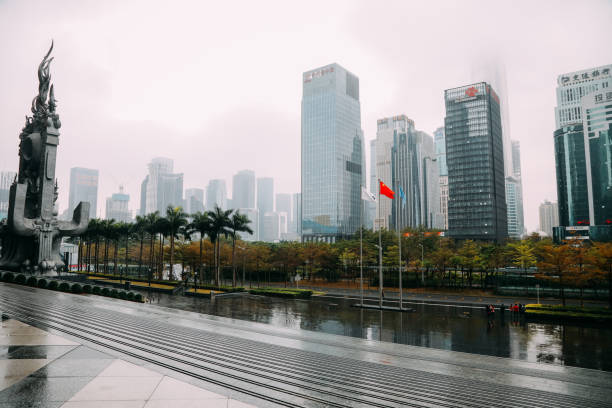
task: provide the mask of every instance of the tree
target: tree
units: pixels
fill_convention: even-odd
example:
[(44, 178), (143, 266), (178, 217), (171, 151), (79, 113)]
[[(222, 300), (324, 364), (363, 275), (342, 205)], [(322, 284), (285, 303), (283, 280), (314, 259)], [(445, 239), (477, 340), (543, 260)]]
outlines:
[[(451, 259), (454, 255), (453, 251), (449, 249), (447, 245), (444, 245), (437, 249), (432, 253), (430, 257), (433, 264), (438, 272), (440, 276), (439, 277), (441, 281), (444, 279), (445, 272), (447, 267), (451, 263)], [(449, 275), (449, 281), (450, 279), (450, 273)]]
[(145, 237), (147, 229), (147, 220), (145, 216), (136, 215), (136, 221), (133, 225), (132, 229), (132, 233), (139, 239), (140, 243), (139, 257), (138, 264), (138, 276), (140, 277), (143, 258), (143, 250)]
[(230, 217), (233, 211), (234, 210), (223, 210), (216, 205), (214, 210), (208, 212), (208, 215), (211, 221), (209, 235), (211, 242), (215, 248), (215, 282), (216, 286), (220, 286), (220, 237), (223, 236), (227, 237), (230, 233), (228, 226), (230, 222)]
[(594, 266), (596, 266), (599, 272), (603, 275), (607, 275), (609, 306), (612, 310), (612, 243), (595, 243), (591, 249), (591, 253)]
[[(155, 230), (160, 236), (160, 243), (159, 258), (160, 260), (158, 266), (158, 279), (163, 279), (163, 274), (165, 265), (164, 256), (164, 251), (165, 247), (164, 245), (165, 241), (165, 237), (170, 234), (170, 228), (169, 224), (168, 219), (164, 217), (160, 217), (157, 221), (155, 225)], [(170, 275), (172, 274), (170, 271)]]
[[(200, 282), (203, 280), (202, 262), (203, 248), (203, 240), (205, 236), (210, 234), (212, 226), (212, 221), (208, 213), (198, 212), (192, 215), (192, 221), (189, 225), (191, 232), (199, 232), (199, 257), (198, 270)], [(196, 284), (196, 291), (197, 289), (197, 282)]]
[(526, 273), (527, 268), (535, 265), (537, 260), (534, 251), (534, 247), (527, 241), (520, 241), (516, 243), (512, 243), (508, 245), (511, 251), (513, 263), (518, 266), (523, 270), (523, 273)]
[(538, 270), (544, 273), (536, 274), (537, 278), (558, 282), (560, 289), (560, 294), (563, 306), (565, 306), (566, 302), (564, 289), (565, 283), (564, 279), (565, 275), (572, 264), (572, 251), (570, 246), (566, 243), (557, 246), (553, 245), (547, 245), (542, 248), (542, 259), (538, 264)]
[(145, 230), (149, 233), (150, 239), (149, 264), (149, 271), (148, 275), (149, 287), (151, 282), (152, 274), (154, 267), (154, 251), (155, 239), (157, 232), (157, 228), (158, 220), (160, 219), (158, 210), (154, 212), (147, 214), (145, 217)]
[[(120, 222), (115, 225), (115, 232), (114, 230), (116, 240), (115, 245), (115, 268), (116, 270), (118, 260), (117, 259), (117, 247), (118, 242), (121, 238), (125, 239), (125, 268), (126, 272), (128, 267), (129, 244), (129, 240), (132, 229), (132, 225), (130, 223)], [(123, 269), (120, 272), (120, 283), (123, 278)]]
[(470, 287), (472, 287), (472, 273), (476, 268), (480, 267), (482, 263), (482, 259), (480, 255), (480, 248), (474, 241), (470, 240), (465, 240), (462, 246), (459, 250), (459, 254), (462, 258), (463, 262), (462, 265), (467, 268), (468, 272), (468, 282)]
[(251, 234), (253, 233), (252, 229), (249, 227), (250, 221), (247, 215), (243, 214), (238, 211), (232, 214), (227, 225), (232, 242), (232, 277), (233, 275), (232, 282), (234, 288), (236, 285), (236, 276), (235, 253), (235, 246), (238, 232), (245, 232)]
[(175, 238), (179, 231), (188, 224), (187, 215), (183, 210), (182, 207), (176, 207), (168, 206), (166, 210), (166, 225), (168, 234), (170, 238), (170, 280), (173, 280), (174, 252), (174, 248)]

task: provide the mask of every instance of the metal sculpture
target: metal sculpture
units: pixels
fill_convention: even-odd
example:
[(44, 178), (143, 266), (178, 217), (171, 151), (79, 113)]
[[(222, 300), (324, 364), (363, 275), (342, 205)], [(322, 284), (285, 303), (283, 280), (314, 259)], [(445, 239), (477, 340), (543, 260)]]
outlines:
[(26, 116), (26, 123), (20, 134), (19, 155), (20, 159), (18, 175), (10, 188), (8, 217), (0, 227), (0, 236), (2, 240), (2, 248), (0, 260), (0, 269), (47, 272), (56, 271), (64, 265), (61, 259), (59, 249), (62, 237), (80, 235), (87, 229), (89, 214), (89, 203), (81, 202), (74, 211), (72, 221), (58, 221), (55, 205), (58, 192), (57, 181), (55, 177), (56, 159), (61, 123), (56, 112), (56, 101), (48, 67), (53, 59), (49, 57), (53, 48), (53, 43), (38, 68), (39, 88), (38, 95), (32, 101), (32, 117)]

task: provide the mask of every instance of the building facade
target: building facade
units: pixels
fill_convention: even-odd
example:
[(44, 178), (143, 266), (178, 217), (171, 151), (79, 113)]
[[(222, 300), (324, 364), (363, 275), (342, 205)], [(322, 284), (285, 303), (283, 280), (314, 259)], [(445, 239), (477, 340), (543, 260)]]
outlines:
[(445, 120), (446, 158), (448, 169), (449, 198), (448, 205), (448, 228), (449, 236), (459, 239), (485, 240), (503, 242), (507, 237), (507, 215), (504, 172), (504, 158), (499, 99), (494, 90), (485, 81), (456, 88), (445, 90), (446, 115)]
[(119, 193), (115, 193), (110, 197), (106, 199), (106, 219), (114, 219), (115, 221), (128, 223), (132, 221), (132, 217), (129, 208), (129, 202), (130, 196), (124, 193), (123, 185), (119, 187)]
[(69, 205), (67, 215), (70, 219), (71, 218), (75, 208), (79, 205), (80, 202), (90, 202), (90, 217), (93, 218), (98, 214), (97, 205), (99, 174), (98, 170), (76, 167), (71, 169), (70, 175)]
[(217, 206), (224, 210), (228, 208), (227, 197), (227, 192), (225, 180), (219, 179), (210, 180), (206, 189), (206, 203), (205, 207), (209, 210), (213, 210)]
[[(506, 178), (506, 192), (507, 200), (508, 222), (508, 233), (511, 238), (520, 239), (525, 232), (524, 223), (523, 191), (522, 187), (520, 151), (520, 141), (513, 140), (511, 143), (512, 147), (512, 176)], [(507, 196), (509, 191), (512, 193), (512, 197)]]
[(553, 236), (553, 228), (559, 226), (558, 206), (556, 202), (551, 202), (546, 199), (539, 207), (539, 229), (548, 236), (551, 237)]
[(350, 236), (356, 232), (360, 225), (360, 217), (363, 204), (361, 198), (361, 186), (366, 185), (365, 164), (359, 94), (359, 79), (336, 63), (313, 70), (304, 72), (302, 77), (303, 91), (301, 110), (301, 177), (302, 199), (302, 239), (306, 241), (324, 241), (333, 242), (339, 238)]
[(293, 196), (292, 211), (292, 215), (293, 225), (292, 232), (296, 233), (298, 237), (301, 237), (301, 227), (302, 221), (301, 223), (302, 218), (301, 209), (302, 204), (301, 197), (301, 193), (294, 193)]
[(185, 207), (184, 209), (187, 214), (194, 214), (198, 212), (204, 212), (205, 209), (204, 204), (204, 190), (197, 188), (185, 189)]
[(146, 201), (140, 205), (145, 209), (144, 215), (158, 211), (161, 215), (165, 214), (168, 206), (176, 207), (179, 206), (183, 207), (183, 173), (173, 173), (173, 160), (168, 158), (159, 157), (153, 159), (148, 165), (148, 174), (141, 186), (141, 200), (144, 195)]
[(446, 160), (446, 141), (444, 133), (444, 127), (440, 127), (434, 131), (434, 139), (436, 158), (438, 167), (439, 177), (440, 217), (441, 215), (440, 228), (446, 230), (448, 229), (448, 170)]
[(283, 212), (287, 214), (287, 230), (284, 232), (289, 232), (291, 227), (292, 219), (291, 217), (292, 211), (291, 194), (278, 193), (275, 197), (276, 197), (275, 202), (275, 211), (279, 213)]
[(256, 208), (256, 184), (255, 173), (250, 170), (242, 170), (233, 176), (232, 193), (232, 206), (235, 208)]
[(7, 217), (8, 213), (10, 187), (15, 179), (17, 174), (16, 172), (6, 171), (2, 171), (0, 174), (0, 220), (1, 220)]
[(241, 239), (245, 241), (252, 242), (260, 240), (260, 235), (259, 214), (257, 208), (241, 208), (236, 210), (240, 212), (240, 213), (247, 216), (250, 221), (249, 226), (253, 232), (250, 234), (243, 232), (239, 234)]

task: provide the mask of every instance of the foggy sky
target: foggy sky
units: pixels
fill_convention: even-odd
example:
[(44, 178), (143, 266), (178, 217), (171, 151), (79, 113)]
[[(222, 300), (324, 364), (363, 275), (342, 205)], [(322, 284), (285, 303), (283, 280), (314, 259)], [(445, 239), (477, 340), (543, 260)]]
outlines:
[(231, 193), (231, 175), (242, 169), (253, 169), (258, 177), (275, 177), (275, 193), (299, 192), (301, 73), (335, 61), (360, 77), (362, 124), (369, 167), (369, 140), (375, 138), (377, 119), (402, 113), (414, 120), (417, 128), (431, 133), (444, 123), (444, 89), (468, 84), (474, 67), (482, 57), (494, 56), (504, 63), (507, 76), (511, 137), (521, 143), (526, 228), (531, 231), (538, 228), (538, 205), (545, 199), (556, 200), (553, 142), (556, 77), (562, 73), (612, 63), (612, 2), (606, 1), (461, 1), (435, 2), (353, 1), (161, 2), (147, 1), (0, 1), (0, 170), (17, 171), (18, 136), (38, 87), (36, 70), (53, 37), (55, 44), (51, 73), (62, 123), (57, 172), (60, 189), (60, 212), (67, 208), (70, 167), (96, 168), (100, 173), (97, 215), (104, 215), (105, 200), (123, 184), (130, 195), (130, 210), (139, 208), (140, 184), (147, 172), (146, 164), (155, 156), (174, 158), (176, 172), (184, 172), (184, 188), (205, 187), (212, 178), (224, 178)]

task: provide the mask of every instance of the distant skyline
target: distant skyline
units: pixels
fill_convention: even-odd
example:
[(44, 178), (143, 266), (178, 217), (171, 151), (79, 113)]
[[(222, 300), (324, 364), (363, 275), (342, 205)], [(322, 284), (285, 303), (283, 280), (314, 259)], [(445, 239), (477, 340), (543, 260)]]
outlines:
[(258, 177), (274, 177), (276, 193), (300, 192), (300, 106), (303, 71), (336, 62), (359, 76), (362, 123), (367, 158), (371, 141), (376, 135), (376, 119), (404, 113), (429, 135), (444, 123), (444, 89), (470, 84), (475, 64), (493, 58), (503, 61), (507, 79), (511, 138), (520, 141), (526, 227), (530, 232), (538, 228), (538, 206), (546, 199), (557, 201), (553, 141), (556, 78), (560, 74), (612, 63), (611, 1), (521, 1), (500, 3), (483, 1), (409, 3), (398, 1), (375, 3), (361, 1), (309, 2), (307, 7), (279, 1), (224, 3), (132, 1), (54, 1), (0, 1), (0, 47), (4, 64), (0, 65), (0, 144), (0, 171), (17, 171), (18, 136), (37, 90), (36, 68), (54, 38), (55, 44), (51, 73), (62, 123), (57, 170), (60, 210), (68, 206), (70, 167), (99, 169), (99, 204), (123, 185), (132, 198), (130, 210), (136, 212), (141, 183), (151, 159), (160, 155), (174, 159), (176, 173), (184, 173), (184, 188), (205, 188), (210, 179), (226, 179), (227, 191), (232, 191), (232, 175), (243, 169), (252, 169)]

